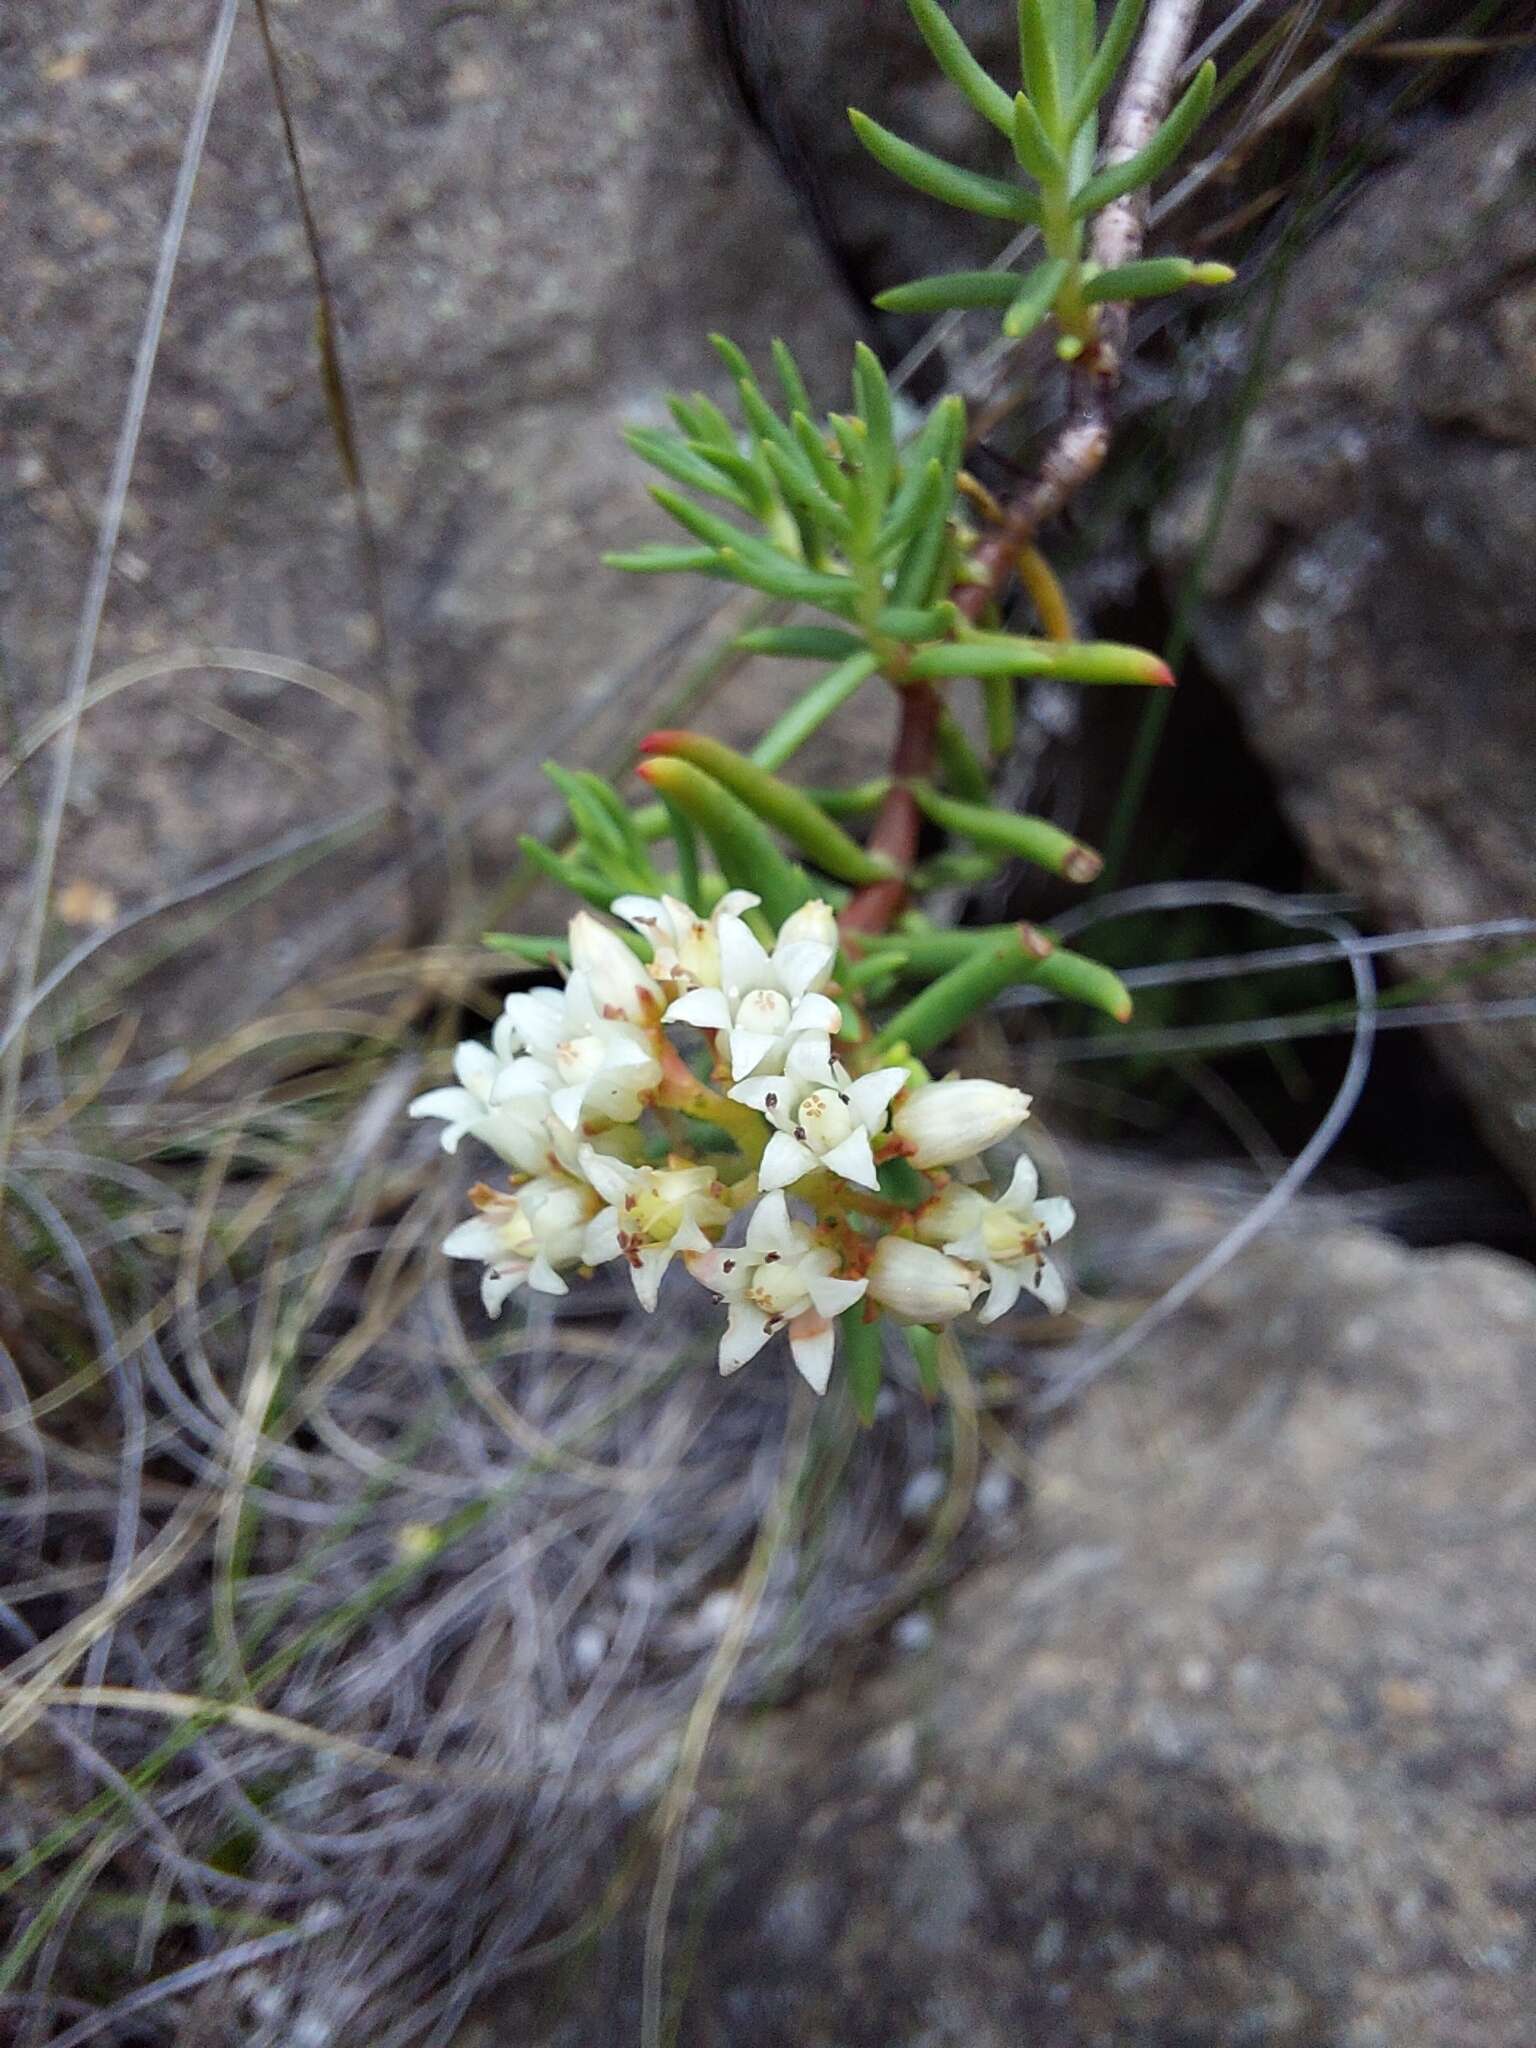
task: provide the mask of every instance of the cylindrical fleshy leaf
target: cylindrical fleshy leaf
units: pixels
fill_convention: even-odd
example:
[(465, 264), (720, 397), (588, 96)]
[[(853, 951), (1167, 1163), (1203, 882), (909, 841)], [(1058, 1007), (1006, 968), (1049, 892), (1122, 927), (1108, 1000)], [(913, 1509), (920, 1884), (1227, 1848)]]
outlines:
[(1103, 867), (1102, 858), (1094, 851), (1048, 821), (950, 797), (923, 785), (913, 785), (913, 793), (925, 814), (937, 824), (976, 843), (1018, 855), (1070, 881), (1085, 884), (1094, 880)]
[(691, 763), (670, 755), (644, 760), (635, 772), (661, 795), (671, 798), (701, 831), (715, 851), (727, 880), (735, 887), (751, 888), (761, 899), (766, 915), (775, 922), (787, 917), (815, 893), (807, 875), (781, 853), (764, 825), (730, 790)]
[(722, 742), (686, 729), (652, 732), (641, 745), (646, 755), (662, 755), (689, 762), (725, 787), (751, 811), (778, 829), (825, 872), (857, 885), (890, 878), (894, 871), (890, 862), (865, 850), (805, 795)]

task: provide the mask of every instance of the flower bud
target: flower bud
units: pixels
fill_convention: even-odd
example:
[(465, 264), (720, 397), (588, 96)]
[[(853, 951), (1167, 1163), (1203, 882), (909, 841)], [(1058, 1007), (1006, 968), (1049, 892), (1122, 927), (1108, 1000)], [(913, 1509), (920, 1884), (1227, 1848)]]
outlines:
[(913, 1092), (892, 1117), (893, 1130), (911, 1147), (911, 1163), (918, 1168), (938, 1168), (974, 1156), (1012, 1133), (1028, 1115), (1031, 1098), (1020, 1090), (985, 1079), (957, 1079), (931, 1083)]
[(910, 1321), (927, 1324), (948, 1322), (971, 1307), (984, 1285), (981, 1273), (933, 1247), (888, 1235), (880, 1240), (869, 1270), (868, 1297)]
[(835, 915), (825, 900), (813, 899), (793, 912), (780, 927), (777, 943), (779, 947), (806, 942), (837, 948), (838, 936)]
[(649, 973), (618, 933), (584, 910), (571, 919), (569, 929), (572, 969), (585, 981), (598, 1014), (638, 1021), (650, 1006), (660, 1011), (660, 992)]

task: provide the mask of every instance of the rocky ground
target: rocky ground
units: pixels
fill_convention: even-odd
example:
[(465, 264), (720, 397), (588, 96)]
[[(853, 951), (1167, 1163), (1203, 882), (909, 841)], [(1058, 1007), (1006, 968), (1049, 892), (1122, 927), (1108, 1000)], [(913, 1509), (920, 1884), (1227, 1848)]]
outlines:
[[(730, 1732), (720, 1751), (698, 1858), (674, 1919), (674, 1957), (692, 1959), (680, 2041), (692, 2048), (1126, 2048), (1527, 2048), (1536, 1957), (1536, 1666), (1528, 1629), (1536, 1590), (1536, 1277), (1515, 1262), (1471, 1250), (1411, 1254), (1370, 1231), (1329, 1229), (1313, 1243), (1257, 1250), (1038, 1445), (1013, 1552), (965, 1583), (882, 1673)], [(629, 1941), (551, 1993), (562, 2015), (539, 2031), (546, 2048), (633, 2036), (637, 1954)], [(463, 2048), (521, 2039), (504, 2011), (465, 2037)]]

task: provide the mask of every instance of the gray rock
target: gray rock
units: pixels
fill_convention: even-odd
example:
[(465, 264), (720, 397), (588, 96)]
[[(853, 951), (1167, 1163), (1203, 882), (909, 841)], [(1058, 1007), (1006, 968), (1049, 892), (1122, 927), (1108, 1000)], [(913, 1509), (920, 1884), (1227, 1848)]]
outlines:
[[(658, 417), (665, 390), (715, 384), (705, 330), (726, 328), (761, 359), (774, 331), (802, 350), (813, 385), (837, 403), (846, 385), (849, 314), (778, 175), (721, 90), (686, 0), (532, 0), (490, 9), (422, 9), (374, 0), (309, 10), (275, 0), (301, 146), (330, 261), (380, 542), (395, 667), (410, 697), (417, 802), (432, 821), (462, 824), (483, 875), (495, 876), (529, 822), (552, 813), (536, 764), (549, 751), (614, 758), (675, 686), (706, 591), (601, 570), (596, 555), (664, 532), (620, 425)], [(159, 652), (218, 645), (262, 650), (338, 673), (350, 687), (341, 703), (265, 676), (183, 665), (86, 713), (60, 870), (66, 916), (97, 923), (285, 835), (320, 837), (359, 813), (325, 864), (235, 917), (229, 895), (208, 898), (219, 928), (203, 942), (184, 913), (173, 1009), (153, 1019), (162, 1042), (190, 1019), (235, 1014), (302, 972), (398, 926), (399, 887), (381, 687), (353, 521), (316, 368), (314, 292), (252, 9), (243, 9), (216, 108), (155, 377), (95, 673)], [(0, 226), (10, 303), (0, 389), (19, 480), (0, 531), (5, 681), (23, 730), (58, 702), (157, 244), (211, 23), (210, 10), (98, 0), (64, 24), (43, 11), (9, 31), (0, 146), (17, 171)], [(25, 871), (30, 813), (8, 802), (0, 829), (0, 881)], [(756, 679), (755, 719), (788, 683), (782, 666)]]
[[(1275, 339), (1275, 364), (1249, 423), (1229, 504), (1207, 566), (1198, 630), (1202, 651), (1236, 702), (1255, 747), (1276, 773), (1287, 812), (1323, 870), (1361, 898), (1378, 925), (1401, 929), (1536, 914), (1536, 623), (1530, 564), (1536, 559), (1536, 89), (1529, 82), (1431, 140), (1411, 165), (1376, 184), (1296, 265)], [(1528, 1018), (1443, 1025), (1435, 1039), (1495, 1151), (1536, 1194), (1536, 1023)], [(1213, 471), (1172, 503), (1157, 538), (1164, 565), (1181, 573), (1195, 557), (1206, 523)], [(1532, 996), (1536, 970), (1528, 956), (1466, 991), (1484, 998)], [(1407, 956), (1406, 972), (1443, 972), (1462, 956), (1444, 951)]]
[[(1483, 1252), (1411, 1253), (1363, 1230), (1258, 1249), (1039, 1446), (1029, 1549), (986, 1568), (957, 1592), (931, 1654), (762, 1722), (720, 1759), (759, 1761), (733, 1828), (723, 1886), (697, 1934), (681, 2041), (697, 2048), (1525, 2048), (1536, 1964), (1536, 1279), (1525, 1267)], [(633, 1976), (613, 1978), (602, 2011), (614, 2021)], [(696, 1930), (704, 1901), (687, 1888), (679, 1911)]]

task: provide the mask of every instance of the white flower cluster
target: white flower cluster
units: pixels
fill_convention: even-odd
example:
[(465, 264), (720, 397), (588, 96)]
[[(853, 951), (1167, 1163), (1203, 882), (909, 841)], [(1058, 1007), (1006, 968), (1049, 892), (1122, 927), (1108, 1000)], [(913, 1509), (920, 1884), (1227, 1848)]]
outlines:
[[(509, 1187), (471, 1189), (476, 1215), (449, 1233), (444, 1252), (483, 1264), (482, 1300), (492, 1316), (519, 1287), (564, 1295), (569, 1271), (623, 1258), (642, 1306), (654, 1310), (662, 1278), (675, 1256), (728, 1307), (719, 1368), (734, 1372), (784, 1329), (800, 1372), (819, 1393), (829, 1383), (836, 1317), (862, 1301), (924, 1325), (947, 1322), (986, 1297), (980, 1320), (994, 1321), (1026, 1291), (1054, 1313), (1066, 1303), (1065, 1284), (1045, 1253), (1074, 1221), (1068, 1201), (1038, 1200), (1035, 1169), (1023, 1158), (1000, 1201), (978, 1192), (979, 1154), (1014, 1131), (1029, 1112), (1027, 1095), (984, 1079), (913, 1083), (904, 1065), (851, 1076), (833, 1051), (843, 1014), (828, 990), (838, 947), (832, 912), (818, 901), (792, 914), (767, 948), (746, 921), (759, 899), (733, 890), (706, 919), (675, 898), (620, 897), (613, 906), (651, 948), (647, 966), (619, 933), (586, 911), (570, 922), (571, 971), (563, 987), (509, 995), (489, 1044), (461, 1043), (453, 1060), (457, 1084), (416, 1097), (410, 1114), (443, 1120), (442, 1145), (452, 1153), (466, 1135), (486, 1145), (514, 1171)], [(715, 1124), (735, 1151), (727, 1179), (680, 1148), (700, 1123)], [(667, 1025), (689, 1025), (708, 1039), (718, 1089), (697, 1077), (668, 1038)], [(878, 1165), (899, 1158), (928, 1177), (910, 1208), (881, 1194)], [(735, 1216), (747, 1216), (743, 1242), (722, 1242)], [(790, 1213), (789, 1189), (806, 1215)]]

